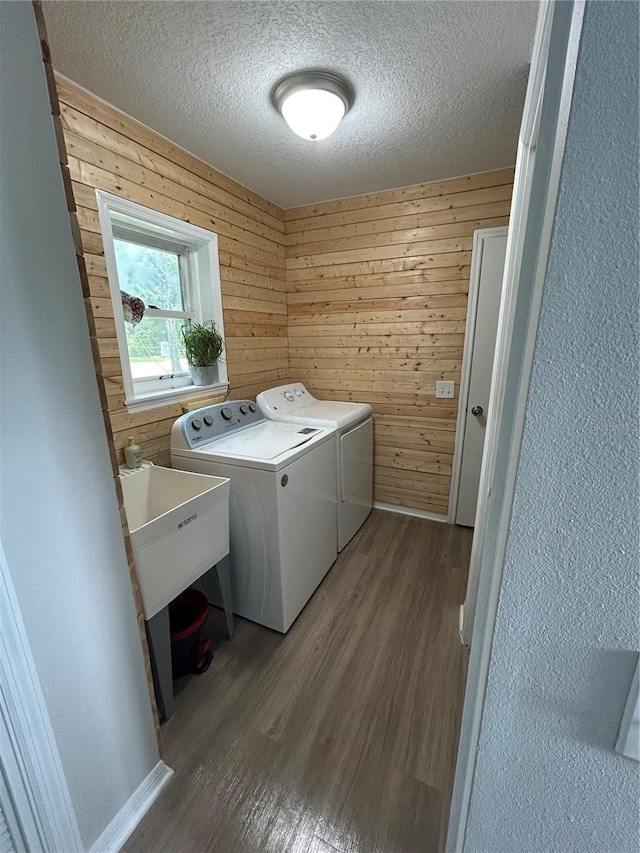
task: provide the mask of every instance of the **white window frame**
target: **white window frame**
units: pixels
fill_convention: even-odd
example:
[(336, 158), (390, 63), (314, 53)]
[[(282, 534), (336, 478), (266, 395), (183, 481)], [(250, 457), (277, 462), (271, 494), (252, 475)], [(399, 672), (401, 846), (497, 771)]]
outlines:
[(130, 413), (208, 394), (226, 393), (228, 389), (228, 377), (224, 350), (218, 362), (218, 382), (208, 386), (194, 386), (189, 374), (134, 381), (131, 370), (114, 244), (114, 230), (127, 229), (132, 235), (139, 234), (142, 242), (150, 245), (156, 242), (161, 249), (184, 249), (180, 259), (186, 311), (178, 312), (146, 307), (145, 317), (182, 317), (195, 323), (214, 321), (224, 341), (224, 328), (217, 234), (101, 190), (96, 190), (99, 217), (124, 384), (125, 404)]

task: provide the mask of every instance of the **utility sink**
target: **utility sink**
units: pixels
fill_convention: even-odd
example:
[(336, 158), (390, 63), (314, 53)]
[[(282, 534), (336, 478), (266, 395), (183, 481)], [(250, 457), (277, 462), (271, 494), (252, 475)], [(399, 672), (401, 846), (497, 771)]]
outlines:
[(230, 479), (170, 469), (143, 462), (139, 469), (119, 468), (125, 508), (140, 587), (145, 620), (151, 619), (181, 592), (192, 584), (229, 553), (229, 505)]

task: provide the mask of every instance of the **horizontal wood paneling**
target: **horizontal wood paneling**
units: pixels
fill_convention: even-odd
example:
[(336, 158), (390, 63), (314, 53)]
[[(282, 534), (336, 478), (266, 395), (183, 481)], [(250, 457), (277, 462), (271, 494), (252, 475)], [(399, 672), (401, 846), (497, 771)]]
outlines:
[(126, 138), (143, 146), (146, 156), (153, 160), (153, 154), (159, 154), (176, 167), (203, 178), (221, 198), (229, 199), (230, 196), (247, 202), (252, 209), (256, 209), (254, 216), (260, 216), (259, 211), (271, 216), (274, 222), (282, 222), (282, 211), (277, 206), (229, 178), (135, 120), (115, 109), (56, 73), (56, 82), (61, 113), (65, 104), (75, 107), (80, 113), (94, 118), (102, 125), (122, 134)]
[(293, 379), (303, 380), (319, 397), (371, 402), (375, 412), (375, 498), (388, 503), (438, 512), (446, 512), (458, 401), (435, 400), (435, 382), (440, 379), (460, 380), (473, 233), (478, 228), (507, 225), (514, 170), (506, 169), (283, 211), (63, 78), (56, 78), (76, 228), (86, 307), (103, 406), (113, 446), (119, 457), (128, 435), (135, 434), (147, 457), (160, 464), (168, 464), (170, 426), (182, 410), (178, 404), (131, 416), (125, 410), (122, 378), (94, 189), (101, 188), (218, 233), (229, 375), (232, 397), (253, 397), (264, 388)]
[(447, 512), (457, 413), (457, 401), (435, 399), (435, 381), (449, 378), (459, 387), (465, 327), (473, 231), (508, 224), (514, 169), (505, 169), (456, 179), (286, 210), (286, 266), (290, 378), (303, 381), (317, 396), (338, 400), (367, 401), (375, 408), (375, 498), (386, 503), (440, 513)]
[(122, 463), (127, 436), (134, 434), (146, 457), (159, 464), (169, 464), (170, 428), (183, 409), (179, 403), (131, 415), (124, 408), (123, 382), (94, 190), (102, 189), (218, 233), (230, 398), (254, 397), (259, 391), (288, 379), (287, 311), (284, 213), (279, 208), (206, 165), (157, 134), (64, 79), (56, 75), (60, 114), (78, 229), (79, 249), (86, 273), (83, 286), (101, 399), (113, 448)]

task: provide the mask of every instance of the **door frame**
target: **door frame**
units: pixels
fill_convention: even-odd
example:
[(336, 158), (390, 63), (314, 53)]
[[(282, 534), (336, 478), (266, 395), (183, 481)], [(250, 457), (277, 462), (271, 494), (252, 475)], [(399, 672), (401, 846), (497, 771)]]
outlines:
[[(467, 311), (458, 399), (458, 411), (456, 425), (454, 451), (452, 462), (452, 472), (447, 521), (450, 525), (455, 523), (459, 495), (464, 439), (473, 356), (473, 351), (478, 303), (483, 250), (486, 239), (491, 236), (508, 235), (508, 225), (474, 230), (473, 239)], [(504, 291), (504, 273), (501, 287)]]
[(15, 817), (19, 826), (20, 834), (29, 851), (64, 851), (68, 853), (80, 853), (83, 849), (76, 818), (40, 682), (37, 673), (3, 547), (0, 540), (0, 757)]
[(570, 3), (545, 0), (540, 5), (528, 88), (520, 135), (506, 259), (503, 299), (501, 307), (477, 513), (471, 560), (477, 579), (476, 611), (471, 634), (466, 613), (463, 628), (472, 640), (446, 848), (447, 853), (463, 853), (474, 779), (507, 541), (532, 363), (565, 147), (586, 0), (574, 0)]

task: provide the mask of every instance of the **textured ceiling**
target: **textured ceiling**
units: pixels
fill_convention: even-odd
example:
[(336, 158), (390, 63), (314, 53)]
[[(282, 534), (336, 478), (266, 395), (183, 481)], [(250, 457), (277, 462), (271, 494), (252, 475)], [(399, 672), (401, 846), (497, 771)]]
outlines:
[[(277, 204), (286, 207), (493, 169), (513, 164), (537, 11), (537, 2), (483, 2), (479, 0), (447, 2), (358, 2), (278, 2), (215, 2), (47, 0), (45, 10), (54, 64), (63, 74)], [(270, 92), (280, 76), (307, 67), (320, 67), (346, 75), (356, 91), (356, 101), (336, 132), (328, 140), (312, 143), (294, 136), (270, 104)]]

